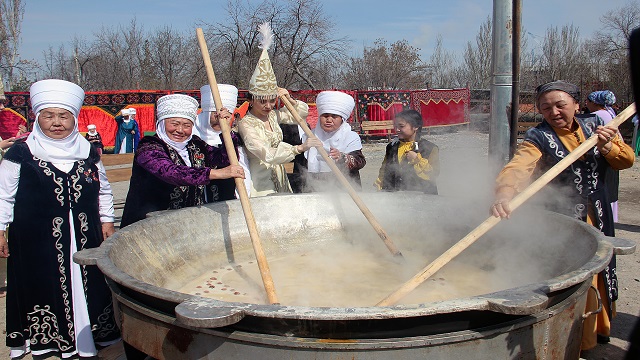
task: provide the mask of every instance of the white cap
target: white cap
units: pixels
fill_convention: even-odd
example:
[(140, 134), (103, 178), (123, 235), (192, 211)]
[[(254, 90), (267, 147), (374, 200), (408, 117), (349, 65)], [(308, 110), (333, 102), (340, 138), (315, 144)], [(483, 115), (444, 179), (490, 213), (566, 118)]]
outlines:
[(195, 123), (197, 115), (198, 104), (197, 100), (190, 96), (182, 94), (171, 94), (160, 97), (157, 101), (157, 122), (167, 118), (178, 117), (187, 119)]
[[(238, 91), (237, 87), (227, 84), (218, 84), (218, 89), (221, 99), (223, 107), (227, 108), (231, 113), (235, 110), (237, 105)], [(205, 85), (200, 88), (201, 100), (201, 107), (203, 112), (211, 112), (216, 111), (216, 108), (212, 92), (209, 85)]]
[(92, 124), (88, 124), (90, 125), (87, 125), (87, 129), (91, 130), (92, 129), (96, 129), (96, 125)]
[(123, 116), (127, 116), (131, 114), (129, 108), (125, 108), (121, 110), (121, 115)]
[(339, 91), (321, 91), (316, 98), (316, 103), (318, 115), (321, 115), (326, 113), (340, 115), (345, 122), (349, 118), (355, 106), (355, 102), (352, 96)]
[(137, 112), (135, 108), (129, 108), (129, 115), (135, 115)]
[(82, 88), (75, 84), (64, 80), (52, 79), (48, 79), (33, 83), (30, 88), (30, 98), (33, 111), (37, 114), (44, 109), (53, 107), (57, 108), (61, 108), (69, 111), (77, 118), (80, 112), (84, 99), (85, 94)]

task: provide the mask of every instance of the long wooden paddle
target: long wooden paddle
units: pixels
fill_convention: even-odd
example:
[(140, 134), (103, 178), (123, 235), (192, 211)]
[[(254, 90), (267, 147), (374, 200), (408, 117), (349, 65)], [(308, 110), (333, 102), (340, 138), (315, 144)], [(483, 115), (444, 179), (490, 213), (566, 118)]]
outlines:
[[(393, 293), (378, 303), (377, 306), (387, 306), (392, 305), (412, 291), (463, 251), (494, 226), (502, 219), (491, 216), (444, 253), (424, 268), (412, 278), (401, 286)], [(514, 210), (527, 200), (589, 150), (595, 146), (599, 137), (595, 134), (588, 139), (545, 173), (509, 202), (509, 207)], [(635, 113), (635, 104), (632, 103), (609, 123), (617, 127)]]
[[(244, 215), (247, 225), (254, 252), (256, 256), (258, 265), (264, 286), (268, 299), (271, 304), (276, 304), (278, 302), (273, 281), (257, 229), (256, 223), (249, 200), (249, 197), (243, 179), (239, 178), (234, 178), (235, 183), (240, 199)], [(223, 107), (211, 61), (207, 46), (202, 29), (198, 27), (196, 30), (198, 42), (200, 47), (204, 62), (210, 87), (214, 98), (216, 109), (220, 109)], [(220, 121), (225, 148), (231, 164), (235, 166), (239, 164), (233, 143), (230, 133), (230, 125), (224, 121)]]
[[(332, 158), (331, 159), (324, 148), (320, 146), (316, 148), (330, 168), (334, 174), (345, 188), (365, 217), (368, 220), (389, 250), (394, 256), (402, 257), (401, 253), (371, 212), (360, 198), (347, 179), (337, 166)], [(312, 133), (305, 121), (303, 121), (291, 102), (285, 96), (281, 96), (281, 99), (287, 108), (309, 138), (316, 138), (315, 134)]]

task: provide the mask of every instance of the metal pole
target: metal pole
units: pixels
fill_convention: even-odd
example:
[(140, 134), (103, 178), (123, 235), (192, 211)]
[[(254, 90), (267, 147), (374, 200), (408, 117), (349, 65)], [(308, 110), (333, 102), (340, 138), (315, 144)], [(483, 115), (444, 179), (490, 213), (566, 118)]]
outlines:
[(512, 78), (511, 67), (512, 59), (511, 25), (512, 7), (511, 0), (494, 0), (493, 7), (492, 65), (492, 78), (490, 90), (491, 94), (491, 106), (489, 136), (489, 165), (491, 170), (496, 173), (508, 161), (509, 147), (509, 125), (507, 113), (507, 108), (511, 100)]
[(512, 70), (513, 74), (512, 85), (512, 99), (510, 129), (510, 144), (509, 159), (511, 159), (516, 151), (518, 132), (519, 104), (520, 85), (519, 83), (520, 73), (521, 21), (521, 0), (513, 0), (513, 7), (512, 11), (513, 23), (512, 50), (513, 54), (512, 61)]

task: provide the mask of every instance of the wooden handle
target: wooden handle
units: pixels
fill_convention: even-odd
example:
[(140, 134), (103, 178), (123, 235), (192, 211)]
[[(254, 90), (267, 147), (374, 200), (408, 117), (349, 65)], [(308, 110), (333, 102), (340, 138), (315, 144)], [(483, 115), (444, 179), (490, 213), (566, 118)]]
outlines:
[[(491, 216), (482, 223), (462, 239), (405, 283), (393, 293), (378, 303), (377, 306), (387, 306), (392, 305), (412, 291), (464, 250), (472, 244), (480, 237), (496, 225), (502, 218)], [(509, 205), (512, 211), (516, 209), (548, 183), (594, 146), (597, 144), (598, 136), (594, 134), (582, 144), (546, 172), (510, 201)], [(632, 103), (609, 123), (617, 127), (635, 113), (635, 104)]]
[[(247, 225), (254, 252), (256, 256), (258, 265), (264, 286), (269, 301), (272, 305), (278, 303), (273, 280), (271, 276), (267, 260), (262, 247), (255, 220), (251, 207), (247, 191), (242, 178), (234, 178), (237, 191), (239, 195), (244, 215)], [(198, 42), (200, 47), (204, 62), (210, 87), (214, 98), (216, 109), (220, 109), (223, 107), (207, 46), (205, 41), (203, 32), (201, 28), (196, 29)], [(238, 160), (230, 133), (230, 125), (225, 121), (220, 121), (225, 148), (232, 165), (239, 165)]]
[[(371, 212), (360, 198), (347, 179), (337, 166), (332, 158), (331, 159), (324, 148), (321, 146), (316, 148), (337, 178), (347, 191), (353, 200), (369, 222), (392, 254), (396, 256), (402, 256), (401, 253), (378, 222)], [(309, 128), (304, 120), (303, 121), (294, 107), (289, 100), (285, 96), (281, 96), (282, 101), (309, 138), (314, 138), (316, 137)]]

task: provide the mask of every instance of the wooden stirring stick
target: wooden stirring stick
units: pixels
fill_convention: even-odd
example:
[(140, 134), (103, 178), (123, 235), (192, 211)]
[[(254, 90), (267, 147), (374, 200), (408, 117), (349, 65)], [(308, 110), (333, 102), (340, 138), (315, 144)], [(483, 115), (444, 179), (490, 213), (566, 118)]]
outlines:
[[(375, 305), (378, 306), (389, 306), (394, 304), (416, 288), (473, 243), (480, 237), (496, 225), (502, 218), (491, 216), (462, 239), (405, 283), (394, 292)], [(598, 136), (594, 134), (582, 144), (542, 175), (508, 203), (512, 211), (516, 209), (569, 166), (597, 144)], [(608, 123), (617, 127), (623, 122), (632, 116), (636, 111), (634, 102)]]
[[(324, 148), (320, 146), (316, 148), (338, 179), (345, 188), (365, 217), (368, 220), (389, 250), (394, 256), (402, 257), (401, 253), (370, 211), (358, 195), (344, 175), (337, 166), (332, 158), (331, 159)], [(284, 96), (279, 97), (309, 138), (314, 138), (315, 136), (308, 127), (305, 121), (303, 121), (289, 100)]]
[[(270, 304), (277, 304), (278, 302), (273, 281), (265, 255), (262, 246), (244, 182), (242, 178), (234, 178), (236, 188), (240, 197), (241, 204), (253, 247), (264, 286)], [(211, 61), (207, 46), (202, 29), (197, 27), (196, 31), (198, 41), (204, 61), (210, 87), (214, 98), (216, 109), (220, 109), (223, 107)], [(224, 121), (220, 121), (225, 148), (232, 165), (239, 165), (238, 160), (230, 133), (230, 125)]]

